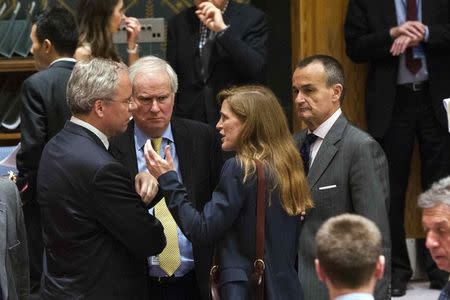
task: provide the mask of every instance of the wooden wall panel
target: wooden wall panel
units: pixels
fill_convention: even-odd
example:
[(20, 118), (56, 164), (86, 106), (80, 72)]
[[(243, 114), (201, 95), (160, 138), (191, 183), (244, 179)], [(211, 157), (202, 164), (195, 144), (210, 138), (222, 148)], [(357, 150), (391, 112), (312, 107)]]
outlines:
[[(291, 5), (292, 62), (293, 70), (301, 58), (315, 54), (328, 54), (336, 58), (342, 63), (346, 77), (346, 94), (342, 108), (349, 120), (360, 128), (366, 129), (364, 97), (367, 68), (366, 64), (354, 64), (346, 55), (343, 28), (347, 8), (348, 0), (292, 0)], [(417, 194), (420, 193), (420, 168), (416, 148), (412, 165), (412, 172), (407, 197), (407, 210), (405, 218), (407, 233), (409, 237), (417, 237), (422, 235), (422, 230), (420, 224), (420, 211), (415, 208)], [(304, 125), (296, 118), (294, 105), (293, 127), (296, 131)]]

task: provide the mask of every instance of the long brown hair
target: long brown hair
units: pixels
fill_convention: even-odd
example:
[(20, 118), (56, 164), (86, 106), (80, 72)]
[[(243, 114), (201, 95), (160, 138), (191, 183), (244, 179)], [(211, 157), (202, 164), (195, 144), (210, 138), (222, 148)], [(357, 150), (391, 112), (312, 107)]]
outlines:
[(241, 121), (243, 125), (241, 133), (238, 139), (237, 152), (237, 158), (244, 171), (244, 183), (255, 174), (255, 167), (254, 160), (258, 159), (263, 163), (273, 179), (271, 189), (278, 188), (283, 209), (290, 215), (298, 215), (313, 206), (309, 190), (303, 170), (303, 164), (288, 127), (285, 115), (276, 97), (271, 90), (262, 86), (248, 85), (224, 90), (218, 94), (219, 102), (227, 101), (231, 110)]
[(110, 59), (117, 61), (121, 61), (112, 40), (112, 33), (110, 30), (110, 21), (115, 7), (119, 2), (119, 0), (80, 0), (77, 11), (77, 19), (80, 37), (79, 42), (79, 46), (83, 46), (85, 43), (90, 44), (92, 56)]

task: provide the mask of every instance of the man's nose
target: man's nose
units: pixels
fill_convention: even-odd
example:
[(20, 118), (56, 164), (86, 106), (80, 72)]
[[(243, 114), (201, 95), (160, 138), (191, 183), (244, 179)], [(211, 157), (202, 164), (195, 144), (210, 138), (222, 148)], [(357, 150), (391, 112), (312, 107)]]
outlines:
[(432, 231), (429, 231), (426, 236), (426, 242), (425, 244), (428, 249), (435, 248), (438, 246), (439, 246), (439, 244), (438, 240), (435, 235)]

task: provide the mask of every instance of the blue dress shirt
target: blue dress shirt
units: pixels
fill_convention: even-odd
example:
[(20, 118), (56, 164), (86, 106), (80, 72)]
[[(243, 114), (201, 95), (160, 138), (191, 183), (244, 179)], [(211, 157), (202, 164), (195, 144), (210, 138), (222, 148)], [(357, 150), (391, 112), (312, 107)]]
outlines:
[[(184, 235), (178, 227), (177, 228), (179, 245), (181, 260), (181, 264), (174, 274), (176, 277), (183, 276), (191, 271), (194, 267), (194, 263), (192, 245), (188, 239)], [(174, 141), (170, 123), (162, 135), (161, 149), (159, 154), (164, 158), (164, 149), (166, 145), (170, 145), (170, 149), (173, 160), (175, 170), (176, 170), (179, 181), (182, 182), (178, 158), (176, 152), (176, 147)], [(134, 132), (135, 148), (138, 166), (139, 171), (147, 171), (145, 159), (143, 151), (143, 147), (146, 141), (151, 138), (146, 135), (135, 125)], [(164, 277), (168, 275), (159, 267), (159, 260), (157, 256), (148, 257), (149, 272), (149, 276), (154, 277)], [(150, 214), (154, 214), (154, 209), (152, 208), (148, 210)]]

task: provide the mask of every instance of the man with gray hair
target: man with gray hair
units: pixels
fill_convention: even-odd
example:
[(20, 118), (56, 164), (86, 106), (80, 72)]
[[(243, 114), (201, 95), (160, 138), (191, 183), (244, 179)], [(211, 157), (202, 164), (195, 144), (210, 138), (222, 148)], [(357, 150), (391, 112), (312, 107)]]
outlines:
[[(198, 210), (202, 210), (205, 202), (211, 199), (212, 192), (217, 184), (222, 164), (222, 157), (219, 138), (217, 132), (211, 127), (200, 122), (172, 117), (175, 96), (178, 86), (177, 75), (167, 62), (154, 56), (147, 56), (136, 61), (130, 68), (130, 76), (133, 87), (133, 94), (136, 104), (132, 109), (134, 121), (130, 122), (125, 133), (111, 141), (111, 149), (113, 154), (129, 171), (133, 177), (138, 171), (147, 171), (143, 150), (144, 143), (150, 138), (156, 150), (163, 156), (165, 146), (170, 145), (171, 152), (179, 178), (185, 185), (190, 199)], [(167, 240), (167, 246), (160, 256), (148, 257), (149, 273), (149, 289), (152, 299), (209, 299), (208, 285), (209, 281), (209, 272), (212, 256), (212, 249), (191, 244), (177, 226), (166, 206), (164, 201), (160, 201), (149, 212), (157, 217), (163, 224)]]
[[(131, 115), (130, 110), (133, 106), (131, 82), (125, 65), (109, 60), (95, 58), (89, 61), (81, 61), (76, 64), (68, 83), (67, 96), (69, 107), (73, 116), (59, 133), (45, 146), (39, 168), (37, 180), (38, 201), (41, 209), (45, 255), (41, 294), (41, 299), (148, 299), (145, 258), (160, 253), (166, 244), (162, 224), (156, 219), (147, 213), (146, 206), (134, 189), (133, 182), (126, 169), (108, 152), (109, 138), (125, 131)], [(145, 202), (155, 195), (155, 187), (146, 182), (141, 186), (136, 178), (136, 187)]]
[(320, 228), (317, 233), (315, 238), (316, 244), (316, 254), (315, 265), (318, 278), (325, 283), (328, 289), (330, 299), (337, 299), (345, 296), (345, 299), (372, 300), (376, 282), (382, 278), (384, 270), (385, 258), (382, 254), (382, 243), (381, 234), (376, 224), (364, 217), (352, 214), (342, 214), (327, 220)]
[[(418, 198), (418, 206), (423, 209), (422, 212), (422, 222), (426, 235), (426, 246), (430, 252), (430, 253), (438, 268), (445, 271), (450, 272), (450, 175), (433, 184), (430, 189), (423, 193)], [(439, 300), (443, 300), (450, 299), (450, 285), (448, 282), (441, 293)]]

